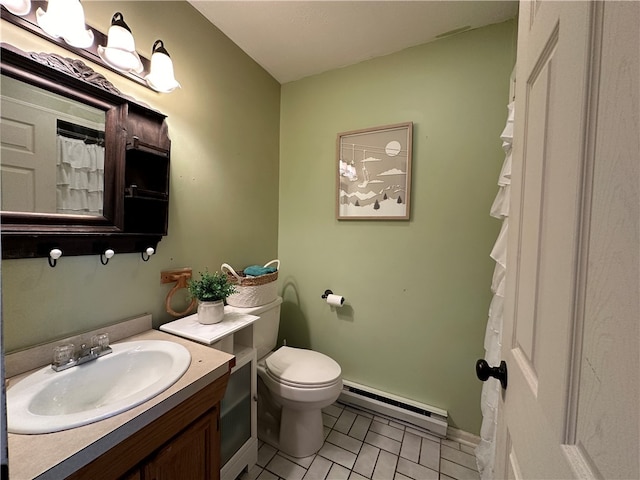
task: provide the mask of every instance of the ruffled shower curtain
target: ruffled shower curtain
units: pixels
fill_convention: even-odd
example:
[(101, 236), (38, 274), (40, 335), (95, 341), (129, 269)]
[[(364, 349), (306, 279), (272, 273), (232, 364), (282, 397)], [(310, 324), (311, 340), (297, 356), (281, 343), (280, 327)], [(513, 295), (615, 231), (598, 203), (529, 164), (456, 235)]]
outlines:
[[(491, 288), (493, 296), (490, 306), (484, 344), (485, 350), (485, 360), (492, 366), (499, 365), (501, 360), (501, 334), (502, 330), (507, 251), (507, 236), (510, 199), (510, 188), (514, 111), (514, 102), (508, 104), (508, 117), (506, 125), (501, 135), (502, 145), (506, 155), (498, 181), (499, 190), (490, 211), (492, 217), (502, 220), (502, 227), (490, 255), (496, 263), (493, 276)], [(483, 418), (481, 429), (481, 440), (475, 451), (480, 475), (482, 480), (493, 479), (494, 464), (496, 448), (497, 412), (501, 387), (497, 379), (483, 383), (481, 399), (481, 407)]]
[(57, 135), (57, 169), (56, 173), (57, 181), (57, 213), (81, 215), (103, 215), (104, 176), (104, 164), (105, 148), (97, 144), (86, 144), (84, 141)]

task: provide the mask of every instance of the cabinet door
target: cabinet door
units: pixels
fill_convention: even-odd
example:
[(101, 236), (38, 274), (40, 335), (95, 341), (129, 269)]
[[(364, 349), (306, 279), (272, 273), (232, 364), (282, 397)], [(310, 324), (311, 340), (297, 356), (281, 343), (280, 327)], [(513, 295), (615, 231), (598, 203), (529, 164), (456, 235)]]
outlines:
[(252, 436), (252, 366), (253, 362), (249, 362), (232, 373), (229, 380), (227, 390), (221, 404), (221, 462), (224, 466), (233, 456)]
[(217, 430), (218, 416), (218, 410), (214, 409), (199, 419), (157, 452), (144, 467), (144, 480), (206, 480), (219, 478), (219, 434)]

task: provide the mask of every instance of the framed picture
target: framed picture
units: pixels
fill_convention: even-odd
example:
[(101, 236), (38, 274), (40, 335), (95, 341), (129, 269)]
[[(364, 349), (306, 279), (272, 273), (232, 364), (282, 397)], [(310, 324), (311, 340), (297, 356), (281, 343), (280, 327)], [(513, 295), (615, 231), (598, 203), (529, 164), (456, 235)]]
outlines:
[(412, 122), (403, 123), (341, 133), (337, 137), (337, 159), (338, 163), (336, 217), (340, 220), (408, 220), (410, 216), (410, 200), (412, 145)]

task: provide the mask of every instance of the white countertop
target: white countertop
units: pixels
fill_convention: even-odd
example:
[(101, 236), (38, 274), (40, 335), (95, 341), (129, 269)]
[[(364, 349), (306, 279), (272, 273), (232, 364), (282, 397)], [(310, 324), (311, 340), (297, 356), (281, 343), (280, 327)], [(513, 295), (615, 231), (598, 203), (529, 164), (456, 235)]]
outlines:
[[(235, 361), (232, 355), (177, 337), (155, 330), (151, 330), (122, 340), (169, 340), (185, 346), (191, 354), (191, 364), (183, 376), (172, 386), (147, 402), (122, 413), (101, 421), (64, 431), (46, 434), (32, 435), (9, 434), (8, 439), (10, 475), (12, 479), (21, 480), (36, 478), (44, 478), (57, 479), (64, 478), (90, 462), (120, 442), (146, 426), (200, 390), (231, 370), (230, 362)], [(7, 379), (8, 386), (22, 378), (24, 374)]]
[(226, 312), (222, 321), (218, 323), (206, 325), (198, 322), (196, 313), (169, 323), (164, 324), (160, 326), (160, 330), (208, 345), (218, 342), (233, 333), (250, 325), (260, 318), (259, 316), (245, 314), (234, 312)]

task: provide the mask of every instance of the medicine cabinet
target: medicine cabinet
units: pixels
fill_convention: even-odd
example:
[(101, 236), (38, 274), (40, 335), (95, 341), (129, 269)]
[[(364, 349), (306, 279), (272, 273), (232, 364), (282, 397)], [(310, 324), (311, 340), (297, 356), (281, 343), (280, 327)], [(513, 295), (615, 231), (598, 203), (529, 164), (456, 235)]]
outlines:
[[(155, 248), (168, 229), (170, 148), (165, 115), (120, 92), (104, 77), (79, 60), (46, 53), (27, 53), (3, 42), (0, 55), (2, 107), (1, 133), (2, 137), (1, 191), (2, 195), (2, 259), (47, 257), (52, 248), (60, 248), (64, 256), (99, 254), (111, 248), (117, 253), (143, 252), (149, 247)], [(83, 176), (88, 164), (95, 165), (96, 180), (78, 180), (79, 171)], [(75, 153), (68, 161), (61, 152), (75, 147), (83, 149), (81, 161)], [(77, 195), (81, 189), (84, 196)]]

